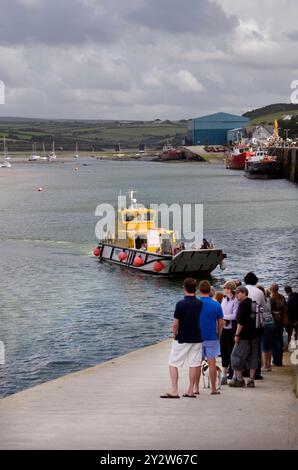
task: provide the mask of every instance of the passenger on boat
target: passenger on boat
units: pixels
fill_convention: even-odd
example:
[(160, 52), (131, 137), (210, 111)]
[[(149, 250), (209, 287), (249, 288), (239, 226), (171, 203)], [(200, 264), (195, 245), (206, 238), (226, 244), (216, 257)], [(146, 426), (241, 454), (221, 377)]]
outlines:
[(141, 239), (138, 235), (135, 240), (135, 245), (136, 249), (141, 249), (142, 243)]
[(211, 244), (207, 241), (208, 240), (204, 238), (200, 249), (209, 249), (211, 248)]

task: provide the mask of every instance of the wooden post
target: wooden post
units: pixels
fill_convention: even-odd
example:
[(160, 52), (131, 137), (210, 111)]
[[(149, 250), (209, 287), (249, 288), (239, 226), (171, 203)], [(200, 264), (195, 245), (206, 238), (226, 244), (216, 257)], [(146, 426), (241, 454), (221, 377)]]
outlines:
[(290, 171), (290, 173), (289, 177), (290, 181), (295, 182), (295, 178), (296, 162), (296, 158), (297, 154), (296, 149), (293, 148), (291, 151)]

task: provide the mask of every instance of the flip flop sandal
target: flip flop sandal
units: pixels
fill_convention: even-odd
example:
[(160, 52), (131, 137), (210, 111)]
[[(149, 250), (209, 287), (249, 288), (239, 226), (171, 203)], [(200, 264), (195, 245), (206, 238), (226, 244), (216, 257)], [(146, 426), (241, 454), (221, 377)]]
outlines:
[(183, 394), (183, 397), (192, 398), (196, 398), (196, 395), (193, 395)]
[(169, 393), (167, 393), (165, 394), (160, 396), (160, 398), (169, 399), (178, 399), (181, 397), (178, 395), (173, 395)]

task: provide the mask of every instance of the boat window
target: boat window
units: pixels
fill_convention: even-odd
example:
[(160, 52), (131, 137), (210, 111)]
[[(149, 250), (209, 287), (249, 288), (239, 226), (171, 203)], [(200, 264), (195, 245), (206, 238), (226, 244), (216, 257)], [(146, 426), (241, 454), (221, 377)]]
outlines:
[(155, 215), (149, 212), (148, 212), (144, 214), (144, 219), (145, 221), (149, 221), (153, 220), (154, 216)]
[(133, 221), (134, 219), (134, 214), (132, 214), (126, 213), (124, 216), (124, 221), (129, 222)]

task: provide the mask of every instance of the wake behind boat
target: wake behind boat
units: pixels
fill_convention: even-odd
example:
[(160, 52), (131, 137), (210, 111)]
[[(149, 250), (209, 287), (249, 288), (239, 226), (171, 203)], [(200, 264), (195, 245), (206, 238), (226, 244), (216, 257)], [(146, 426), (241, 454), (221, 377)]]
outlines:
[(158, 212), (139, 205), (133, 195), (133, 191), (129, 192), (129, 204), (127, 208), (119, 210), (116, 222), (116, 229), (117, 237), (112, 236), (101, 241), (93, 253), (99, 260), (149, 274), (159, 275), (167, 277), (210, 274), (218, 266), (225, 270), (224, 261), (226, 257), (222, 250), (210, 246), (204, 249), (192, 247), (188, 249), (183, 242), (176, 240), (174, 232), (157, 226), (157, 220)]

